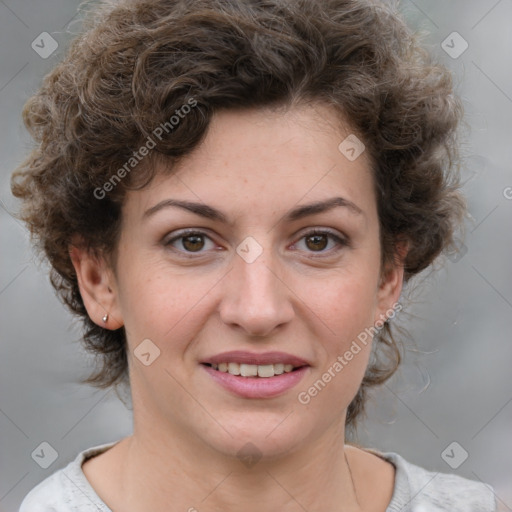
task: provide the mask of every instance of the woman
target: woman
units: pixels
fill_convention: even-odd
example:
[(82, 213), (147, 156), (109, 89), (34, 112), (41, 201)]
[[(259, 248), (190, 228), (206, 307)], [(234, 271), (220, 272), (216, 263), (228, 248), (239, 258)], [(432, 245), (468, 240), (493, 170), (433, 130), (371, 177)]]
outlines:
[(401, 356), (391, 323), (401, 309), (402, 284), (427, 267), (451, 244), (465, 207), (456, 172), (456, 129), (461, 116), (460, 101), (454, 96), (449, 72), (432, 61), (394, 11), (382, 4), (365, 0), (296, 1), (198, 0), (186, 2), (157, 0), (104, 3), (91, 12), (84, 31), (24, 109), (25, 123), (39, 145), (13, 176), (13, 194), (23, 200), (22, 215), (52, 265), (52, 282), (65, 304), (84, 321), (86, 346), (101, 357), (101, 365), (88, 382), (105, 387), (129, 382), (134, 414), (133, 436), (85, 451), (30, 492), (19, 510), (164, 511), (364, 511), (497, 510), (492, 487), (457, 476), (428, 472), (397, 455), (348, 444), (344, 440), (363, 413), (367, 390), (386, 381), (397, 369)]

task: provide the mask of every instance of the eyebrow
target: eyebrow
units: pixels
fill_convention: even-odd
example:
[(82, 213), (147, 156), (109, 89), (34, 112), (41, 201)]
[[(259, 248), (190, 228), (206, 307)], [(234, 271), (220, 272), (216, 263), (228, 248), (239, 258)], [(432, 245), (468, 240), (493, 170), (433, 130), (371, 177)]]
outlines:
[[(284, 222), (291, 222), (296, 221), (308, 216), (322, 213), (337, 207), (344, 207), (350, 212), (355, 215), (365, 215), (362, 209), (351, 201), (342, 197), (334, 197), (329, 199), (315, 202), (297, 207), (286, 214), (284, 218)], [(143, 217), (144, 219), (148, 218), (164, 208), (173, 207), (177, 207), (181, 208), (208, 219), (231, 225), (233, 224), (224, 213), (219, 210), (205, 204), (182, 200), (171, 199), (167, 199), (158, 203), (144, 212)]]

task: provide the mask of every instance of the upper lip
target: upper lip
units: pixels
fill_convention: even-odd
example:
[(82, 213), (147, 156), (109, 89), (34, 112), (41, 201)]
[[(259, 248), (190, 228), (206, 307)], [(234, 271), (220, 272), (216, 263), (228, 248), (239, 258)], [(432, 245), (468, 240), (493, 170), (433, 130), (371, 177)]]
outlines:
[(245, 351), (229, 351), (212, 356), (202, 361), (202, 363), (215, 364), (234, 362), (241, 364), (264, 365), (276, 364), (280, 363), (285, 364), (290, 364), (296, 367), (310, 365), (307, 361), (299, 357), (283, 352), (277, 352), (253, 353)]

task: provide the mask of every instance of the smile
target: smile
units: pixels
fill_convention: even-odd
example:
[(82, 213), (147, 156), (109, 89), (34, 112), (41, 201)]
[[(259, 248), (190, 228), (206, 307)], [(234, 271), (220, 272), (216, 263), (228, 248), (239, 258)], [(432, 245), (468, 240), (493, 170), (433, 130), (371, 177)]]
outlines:
[(287, 364), (281, 363), (260, 365), (250, 364), (240, 364), (236, 362), (225, 362), (227, 363), (214, 364), (208, 365), (213, 369), (224, 373), (228, 373), (235, 376), (268, 378), (285, 373), (289, 373), (298, 368), (291, 364)]

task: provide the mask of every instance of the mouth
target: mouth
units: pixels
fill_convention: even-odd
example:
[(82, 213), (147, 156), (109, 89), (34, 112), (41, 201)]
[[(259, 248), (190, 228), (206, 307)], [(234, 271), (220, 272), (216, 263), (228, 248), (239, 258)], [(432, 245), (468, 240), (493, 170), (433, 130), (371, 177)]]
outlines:
[(296, 371), (308, 365), (301, 365), (295, 366), (291, 364), (278, 363), (261, 365), (232, 362), (224, 362), (219, 364), (213, 363), (202, 363), (202, 364), (222, 373), (227, 373), (234, 376), (247, 377), (268, 378)]
[(259, 398), (271, 398), (282, 395), (296, 386), (309, 372), (311, 365), (302, 358), (281, 352), (270, 352), (258, 354), (242, 351), (232, 351), (216, 355), (201, 362), (201, 365), (214, 383), (219, 385), (230, 393), (246, 399)]

